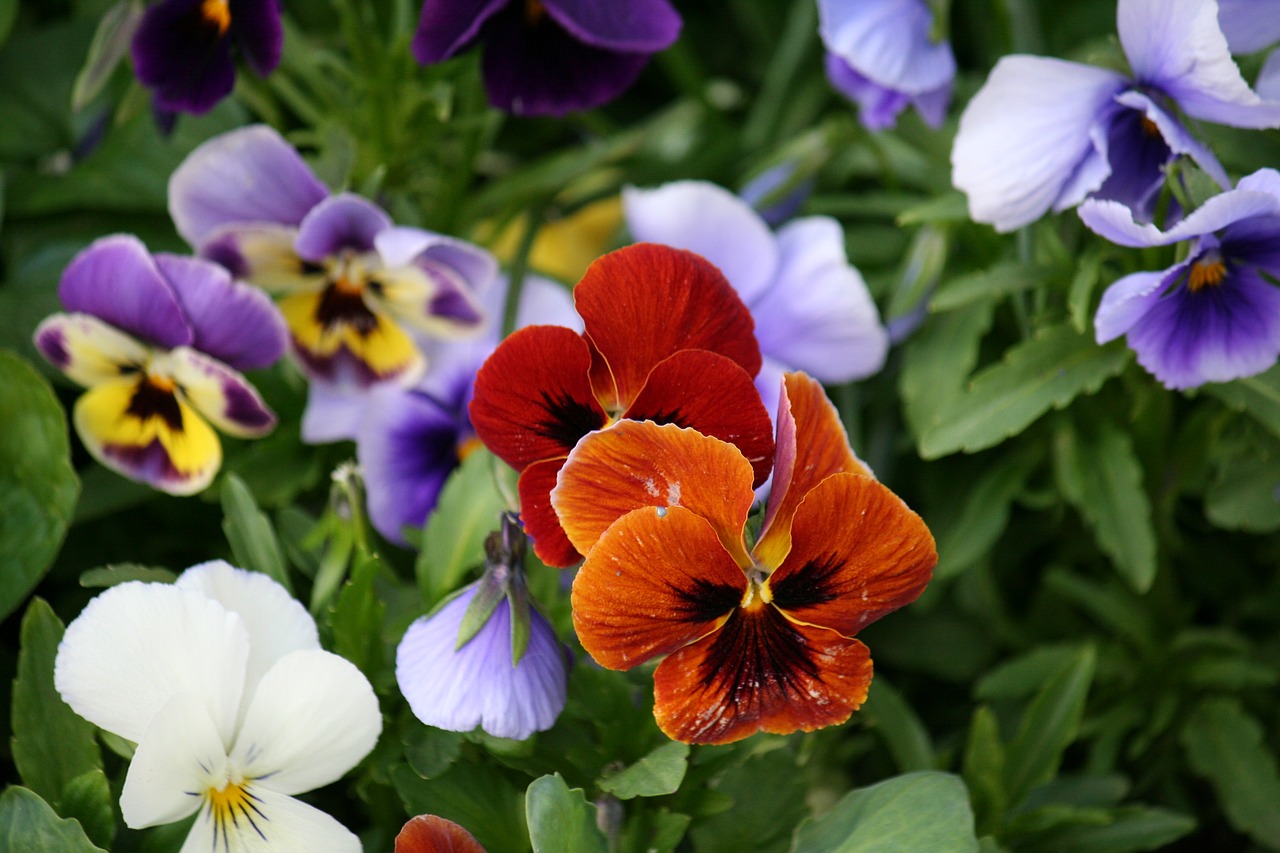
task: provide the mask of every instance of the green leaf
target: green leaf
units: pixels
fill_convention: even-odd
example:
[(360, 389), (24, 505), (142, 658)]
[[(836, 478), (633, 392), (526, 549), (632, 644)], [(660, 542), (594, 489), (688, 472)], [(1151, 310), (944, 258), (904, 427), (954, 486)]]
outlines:
[(968, 220), (967, 198), (960, 192), (951, 192), (920, 205), (903, 211), (897, 218), (896, 223), (903, 227), (912, 225), (935, 222), (963, 222)]
[(1055, 468), (1062, 493), (1082, 514), (1092, 530), (1101, 550), (1111, 558), (1120, 574), (1135, 592), (1143, 593), (1150, 589), (1156, 574), (1156, 543), (1151, 506), (1143, 485), (1143, 472), (1128, 434), (1104, 419), (1093, 424), (1089, 434), (1063, 427), (1055, 436)]
[(375, 686), (380, 686), (382, 677), (386, 672), (382, 630), (386, 606), (378, 597), (373, 584), (383, 564), (377, 555), (357, 550), (350, 577), (337, 597), (331, 619), (334, 635), (333, 645), (335, 652), (355, 664)]
[(1217, 398), (1234, 410), (1247, 414), (1280, 439), (1280, 364), (1263, 373), (1228, 383), (1212, 383), (1202, 386), (1201, 392)]
[(1192, 768), (1211, 783), (1231, 825), (1270, 849), (1280, 850), (1280, 777), (1273, 752), (1265, 740), (1262, 727), (1235, 699), (1214, 698), (1202, 702), (1191, 715), (1182, 731), (1182, 741)]
[(1005, 776), (1010, 805), (1017, 805), (1028, 795), (1033, 787), (1053, 777), (1066, 747), (1075, 739), (1094, 671), (1097, 654), (1091, 645), (1079, 651), (1067, 665), (1044, 686), (1025, 712), (1018, 734), (1007, 748)]
[(131, 40), (141, 20), (144, 9), (139, 0), (120, 0), (105, 13), (96, 30), (84, 65), (76, 78), (72, 95), (72, 110), (77, 112), (84, 108), (102, 89), (128, 51)]
[(165, 568), (146, 566), (134, 563), (107, 564), (106, 565), (85, 571), (80, 575), (79, 585), (84, 588), (106, 588), (130, 581), (173, 583), (177, 577), (175, 573)]
[(606, 853), (606, 843), (595, 822), (596, 808), (587, 802), (581, 789), (570, 789), (560, 775), (557, 773), (541, 777), (530, 784), (525, 798), (526, 818), (534, 853)]
[(882, 737), (900, 771), (905, 772), (933, 769), (937, 764), (931, 739), (927, 730), (918, 716), (900, 693), (882, 676), (877, 676), (860, 713), (868, 727)]
[(404, 739), (404, 756), (410, 767), (423, 779), (432, 779), (445, 773), (459, 758), (465, 737), (463, 733), (448, 731), (429, 726), (412, 726)]
[(1007, 526), (1013, 501), (1040, 460), (1039, 451), (1011, 454), (989, 466), (984, 474), (964, 485), (964, 499), (957, 502), (960, 511), (949, 519), (943, 514), (941, 523), (933, 524), (939, 558), (935, 574), (938, 579), (955, 576), (971, 566), (988, 554)]
[(1049, 269), (1015, 262), (1004, 262), (985, 270), (964, 275), (946, 282), (939, 289), (930, 302), (930, 310), (934, 312), (950, 311), (992, 297), (1001, 297), (1039, 286), (1049, 278)]
[(690, 750), (687, 744), (673, 741), (660, 746), (630, 766), (603, 776), (597, 781), (597, 788), (622, 800), (643, 797), (660, 796), (673, 793), (678, 790), (687, 770), (687, 760)]
[(32, 791), (21, 787), (9, 786), (0, 797), (0, 853), (106, 853), (91, 843), (78, 822), (72, 819), (61, 819), (48, 804)]
[(619, 853), (674, 853), (687, 831), (692, 819), (689, 815), (671, 812), (664, 809), (629, 814), (624, 826), (619, 846)]
[(71, 519), (80, 484), (70, 464), (70, 446), (64, 412), (48, 383), (29, 365), (11, 353), (0, 351), (0, 562), (5, 580), (0, 585), (0, 622), (19, 607), (47, 571), (62, 544)]
[(61, 815), (78, 820), (92, 842), (106, 849), (110, 849), (116, 835), (116, 820), (110, 783), (102, 770), (96, 769), (70, 780), (63, 790), (58, 810)]
[(1005, 747), (1000, 737), (998, 720), (990, 708), (984, 705), (977, 708), (974, 712), (964, 753), (963, 776), (969, 789), (977, 825), (980, 831), (991, 831), (1004, 814), (1009, 803), (1005, 785)]
[(940, 411), (936, 420), (920, 438), (920, 455), (931, 459), (959, 451), (973, 452), (993, 446), (1024, 429), (1051, 408), (1062, 408), (1082, 393), (1093, 393), (1110, 377), (1120, 372), (1132, 356), (1121, 342), (1099, 347), (1091, 338), (1079, 334), (1067, 324), (1041, 329), (1033, 338), (1008, 349), (1002, 362), (985, 368), (974, 377), (965, 393)]
[(422, 547), (416, 565), (418, 584), (428, 609), (461, 583), (468, 569), (484, 561), (484, 540), (491, 531), (497, 528), (501, 512), (507, 507), (497, 488), (494, 476), (495, 458), (487, 450), (479, 449), (470, 454), (458, 469), (450, 476), (441, 493), (439, 504), (428, 520), (423, 536)]
[(1274, 447), (1263, 447), (1253, 441), (1221, 462), (1212, 485), (1205, 494), (1205, 511), (1210, 520), (1220, 527), (1262, 533), (1270, 532), (1280, 529), (1280, 455), (1274, 454)]
[(682, 809), (693, 813), (697, 818), (690, 830), (693, 846), (700, 853), (739, 853), (748, 849), (754, 853), (779, 853), (788, 849), (792, 828), (809, 813), (802, 785), (762, 785), (761, 779), (795, 779), (799, 773), (794, 756), (783, 750), (776, 750), (754, 755), (740, 765), (727, 770), (713, 788), (698, 790), (699, 798), (694, 804), (682, 797)]
[(28, 607), (22, 621), (20, 650), (12, 700), (13, 758), (23, 782), (38, 795), (57, 806), (68, 783), (81, 775), (102, 768), (101, 756), (95, 740), (95, 727), (80, 717), (64, 702), (54, 686), (54, 665), (58, 647), (64, 633), (64, 626), (46, 602), (36, 597)]
[(1035, 647), (1023, 654), (1007, 659), (987, 673), (974, 688), (974, 697), (984, 701), (1019, 699), (1029, 696), (1043, 687), (1047, 678), (1063, 669), (1080, 652), (1080, 646), (1073, 644), (1048, 644)]
[(392, 781), (408, 815), (434, 814), (460, 824), (475, 836), (489, 853), (526, 853), (529, 849), (529, 837), (526, 829), (522, 794), (498, 768), (484, 764), (457, 765), (438, 778), (422, 779), (406, 764), (401, 764), (392, 771)]
[(247, 570), (262, 572), (277, 581), (292, 594), (293, 590), (278, 541), (269, 519), (261, 511), (245, 483), (234, 474), (227, 472), (222, 478), (221, 501), (224, 517), (222, 525), (237, 565)]
[(1112, 810), (1106, 822), (1092, 825), (1084, 824), (1056, 826), (1046, 833), (1042, 844), (1030, 843), (1020, 848), (1030, 851), (1085, 853), (1131, 853), (1166, 849), (1167, 845), (1191, 832), (1195, 827), (1195, 821), (1189, 816), (1163, 809), (1142, 807), (1131, 807)]
[(2, 44), (7, 40), (17, 16), (18, 6), (18, 0), (0, 0), (0, 44)]
[(1072, 326), (1079, 334), (1086, 334), (1089, 329), (1089, 316), (1093, 293), (1098, 282), (1101, 263), (1101, 258), (1097, 255), (1089, 255), (1081, 261), (1069, 287), (1067, 302)]
[(820, 818), (806, 820), (797, 828), (792, 853), (895, 853), (899, 851), (930, 851), (953, 853), (979, 850), (965, 782), (955, 775), (936, 771), (923, 771), (895, 777), (869, 787), (854, 790), (841, 799), (832, 809)]
[(917, 334), (905, 347), (905, 359), (899, 382), (899, 391), (904, 403), (906, 419), (918, 440), (940, 422), (941, 411), (964, 393), (964, 381), (977, 362), (981, 340), (991, 325), (995, 304), (994, 300), (985, 300), (956, 311), (930, 318)]

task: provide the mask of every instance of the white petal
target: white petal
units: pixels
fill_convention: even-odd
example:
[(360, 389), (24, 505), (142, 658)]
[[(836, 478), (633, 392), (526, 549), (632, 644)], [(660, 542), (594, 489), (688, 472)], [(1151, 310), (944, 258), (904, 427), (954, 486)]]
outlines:
[(329, 783), (341, 777), (371, 751), (381, 730), (382, 722), (378, 702), (365, 676), (351, 663), (334, 654), (322, 651), (297, 651), (279, 660), (259, 683), (232, 753), (232, 762), (249, 778), (261, 779), (275, 791), (288, 794), (302, 793)]
[(120, 802), (125, 823), (135, 829), (175, 822), (193, 814), (201, 805), (204, 792), (211, 786), (220, 787), (225, 779), (226, 749), (213, 722), (198, 697), (184, 691), (170, 698), (155, 715), (140, 742), (128, 770)]
[(251, 822), (241, 819), (224, 834), (215, 824), (209, 806), (202, 809), (179, 853), (210, 853), (215, 850), (230, 853), (362, 853), (359, 839), (331, 816), (294, 798), (254, 784), (250, 789), (255, 799), (256, 814)]
[(154, 714), (177, 692), (188, 691), (198, 697), (214, 722), (225, 744), (230, 742), (245, 682), (245, 669), (249, 654), (249, 636), (241, 619), (207, 596), (168, 585), (133, 582), (115, 586), (96, 597), (67, 628), (55, 662), (55, 685), (65, 701), (82, 717), (110, 732), (135, 742), (141, 739)]

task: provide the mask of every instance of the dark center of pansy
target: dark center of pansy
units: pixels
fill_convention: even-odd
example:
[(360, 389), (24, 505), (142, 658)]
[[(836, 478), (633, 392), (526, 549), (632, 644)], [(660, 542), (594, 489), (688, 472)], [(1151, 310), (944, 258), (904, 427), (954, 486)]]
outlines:
[(524, 16), (526, 24), (531, 27), (536, 26), (543, 21), (547, 13), (544, 4), (538, 0), (524, 0)]
[(760, 567), (755, 567), (747, 571), (748, 586), (740, 603), (740, 608), (748, 612), (753, 612), (772, 602), (773, 596), (768, 584), (766, 571)]
[(220, 36), (225, 34), (231, 25), (231, 15), (228, 0), (203, 0), (199, 12), (201, 17), (208, 25), (217, 30)]
[(357, 257), (343, 257), (329, 265), (327, 281), (316, 309), (315, 321), (327, 330), (346, 325), (364, 337), (370, 334), (378, 327), (378, 319), (365, 302), (364, 296), (366, 292), (376, 295), (382, 291), (382, 284), (371, 276), (364, 263)]
[(173, 380), (163, 376), (143, 375), (139, 381), (125, 413), (144, 421), (154, 418), (162, 419), (172, 430), (179, 431), (183, 425), (183, 417), (175, 394), (177, 387)]
[(1226, 266), (1220, 254), (1214, 250), (1207, 253), (1192, 264), (1188, 274), (1187, 285), (1189, 292), (1195, 293), (1206, 287), (1215, 287), (1222, 283), (1226, 275)]
[(1163, 136), (1157, 124), (1147, 116), (1142, 116), (1140, 123), (1141, 129), (1146, 136), (1159, 138), (1163, 139)]

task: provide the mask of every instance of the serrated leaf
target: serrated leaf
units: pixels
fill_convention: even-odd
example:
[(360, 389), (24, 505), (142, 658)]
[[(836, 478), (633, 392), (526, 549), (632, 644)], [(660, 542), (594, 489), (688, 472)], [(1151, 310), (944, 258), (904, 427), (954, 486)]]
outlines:
[(588, 803), (581, 789), (570, 789), (560, 774), (542, 776), (530, 784), (525, 797), (526, 820), (534, 853), (605, 853), (607, 847), (605, 839), (595, 824), (595, 807)]
[(931, 317), (915, 336), (906, 344), (904, 363), (899, 382), (899, 393), (903, 400), (907, 421), (918, 440), (938, 422), (941, 410), (964, 392), (964, 381), (977, 362), (981, 340), (991, 325), (995, 305), (994, 301), (986, 300), (943, 315)]
[(275, 580), (292, 594), (292, 586), (274, 529), (266, 515), (262, 513), (245, 483), (234, 474), (228, 472), (222, 477), (221, 502), (224, 515), (222, 526), (237, 565), (243, 569), (262, 572)]
[(144, 9), (141, 3), (136, 0), (121, 0), (105, 12), (95, 33), (84, 65), (76, 78), (72, 95), (72, 111), (79, 112), (100, 92), (128, 51), (133, 35), (141, 21)]
[(1009, 745), (1006, 753), (1005, 784), (1011, 806), (1020, 803), (1035, 786), (1053, 777), (1064, 751), (1076, 737), (1096, 663), (1096, 652), (1091, 645), (1080, 650), (1066, 666), (1041, 689), (1024, 714), (1017, 736)]
[(91, 842), (109, 850), (116, 836), (116, 820), (110, 783), (101, 769), (89, 771), (69, 781), (63, 790), (59, 806), (60, 815), (78, 820)]
[(933, 745), (929, 733), (918, 716), (905, 699), (882, 675), (877, 677), (860, 712), (867, 725), (883, 739), (900, 771), (907, 772), (934, 768), (936, 764)]
[(28, 607), (22, 621), (20, 650), (12, 700), (13, 758), (23, 781), (35, 794), (58, 806), (64, 790), (70, 781), (88, 772), (102, 769), (102, 760), (95, 738), (95, 727), (80, 717), (64, 702), (54, 686), (54, 662), (65, 628), (46, 602), (36, 597)]
[(1033, 338), (1008, 349), (1002, 362), (985, 368), (976, 375), (965, 392), (940, 411), (936, 419), (920, 438), (920, 454), (929, 460), (959, 451), (973, 452), (993, 446), (1020, 432), (1051, 408), (1063, 408), (1081, 394), (1094, 392), (1109, 378), (1120, 372), (1131, 359), (1130, 353), (1120, 342), (1101, 347), (1066, 324), (1041, 329)]
[(494, 482), (495, 457), (484, 449), (473, 451), (457, 470), (451, 474), (443, 489), (436, 509), (429, 518), (424, 531), (421, 550), (415, 568), (419, 587), (428, 609), (461, 583), (468, 569), (484, 561), (484, 540), (491, 531), (497, 528), (500, 516), (506, 505)]
[(52, 808), (34, 792), (22, 787), (10, 786), (0, 797), (0, 853), (106, 853), (92, 844), (77, 821), (59, 818)]
[(79, 482), (70, 463), (70, 445), (64, 412), (50, 385), (29, 365), (11, 353), (0, 351), (0, 563), (5, 577), (0, 586), (0, 622), (19, 607), (47, 571), (65, 538), (79, 491)]
[(947, 281), (939, 289), (930, 302), (930, 310), (934, 312), (945, 312), (966, 306), (976, 301), (1002, 297), (1039, 286), (1048, 279), (1050, 272), (1047, 268), (1014, 262), (1004, 262), (987, 269), (967, 274)]
[(1206, 394), (1217, 398), (1234, 410), (1247, 414), (1280, 439), (1280, 364), (1261, 374), (1227, 383), (1212, 383), (1204, 385), (1200, 390)]
[(673, 793), (678, 790), (687, 770), (687, 760), (690, 750), (687, 744), (673, 741), (660, 746), (633, 764), (615, 772), (606, 774), (598, 780), (597, 787), (621, 800), (643, 797), (660, 796)]
[(1211, 783), (1231, 825), (1270, 849), (1280, 850), (1280, 778), (1273, 753), (1266, 743), (1262, 726), (1233, 699), (1216, 698), (1201, 703), (1191, 715), (1183, 729), (1181, 738), (1192, 768)]
[(107, 565), (85, 571), (79, 576), (79, 586), (86, 588), (107, 588), (122, 583), (133, 581), (171, 583), (175, 581), (178, 576), (172, 571), (164, 568), (140, 565), (135, 563), (120, 563)]
[(875, 785), (850, 792), (821, 818), (805, 820), (797, 829), (792, 851), (796, 853), (888, 853), (892, 851), (947, 851), (953, 853), (979, 850), (966, 787), (957, 775), (935, 771), (921, 771), (892, 778)]

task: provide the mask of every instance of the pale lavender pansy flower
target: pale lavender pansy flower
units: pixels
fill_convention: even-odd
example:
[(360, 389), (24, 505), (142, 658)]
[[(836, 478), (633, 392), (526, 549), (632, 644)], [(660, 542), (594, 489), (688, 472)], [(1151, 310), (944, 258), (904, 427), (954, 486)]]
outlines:
[(1099, 343), (1124, 335), (1140, 363), (1170, 389), (1188, 389), (1208, 382), (1223, 382), (1264, 372), (1280, 357), (1280, 221), (1280, 172), (1264, 169), (1242, 179), (1235, 188), (1211, 198), (1168, 230), (1137, 222), (1133, 212), (1115, 201), (1087, 200), (1077, 212), (1088, 227), (1113, 242), (1132, 247), (1162, 246), (1191, 240), (1190, 250), (1185, 259), (1163, 271), (1133, 273), (1113, 283), (1104, 294), (1094, 322)]
[(505, 0), (425, 0), (412, 48), (418, 63), (433, 64), (452, 58), (479, 43), (483, 44), (482, 71), (490, 104), (511, 114), (558, 116), (599, 106), (617, 97), (634, 82), (652, 54), (666, 49), (677, 39), (682, 19), (666, 0)]
[(315, 622), (301, 605), (270, 578), (216, 561), (190, 568), (173, 584), (128, 582), (99, 594), (68, 627), (57, 653), (54, 686), (74, 711), (92, 723), (138, 745), (125, 777), (120, 803), (124, 823), (135, 830), (196, 817), (182, 850), (305, 850), (320, 853), (360, 853), (359, 839), (329, 815), (295, 798), (299, 794), (335, 782), (371, 751), (382, 728), (378, 702), (365, 676), (349, 662), (320, 648)]
[(381, 208), (351, 193), (331, 195), (298, 154), (277, 132), (265, 126), (252, 126), (221, 135), (198, 147), (176, 170), (169, 183), (169, 208), (180, 234), (203, 255), (225, 265), (233, 275), (279, 295), (295, 356), (310, 379), (340, 387), (365, 387), (389, 381), (412, 385), (426, 367), (419, 338), (464, 337), (478, 332), (485, 322), (477, 297), (495, 278), (498, 265), (488, 253), (464, 241), (414, 228), (396, 227)]
[(1247, 54), (1262, 50), (1280, 41), (1280, 0), (1218, 0), (1218, 20), (1231, 52), (1235, 54)]
[(820, 35), (827, 51), (825, 61), (827, 76), (834, 87), (859, 105), (859, 120), (870, 130), (892, 129), (900, 113), (911, 104), (927, 124), (934, 127), (941, 125), (950, 101), (956, 66), (950, 43), (933, 39), (934, 15), (925, 0), (817, 0), (820, 19)]
[(719, 268), (751, 311), (764, 364), (756, 380), (766, 407), (773, 411), (784, 371), (801, 370), (824, 383), (841, 383), (873, 375), (884, 365), (889, 340), (861, 274), (848, 262), (841, 226), (830, 217), (812, 216), (793, 220), (774, 233), (745, 201), (715, 184), (697, 181), (680, 181), (648, 190), (627, 187), (622, 194), (628, 227), (636, 241), (660, 243), (697, 252)]
[(1175, 108), (1190, 117), (1242, 128), (1280, 127), (1280, 101), (1265, 100), (1247, 84), (1231, 57), (1214, 0), (1120, 0), (1116, 14), (1120, 41), (1132, 69), (1132, 76), (1060, 59), (1019, 55), (1004, 57), (964, 111), (952, 153), (953, 183), (967, 194), (971, 218), (1006, 232), (1030, 223), (1049, 210), (1059, 211), (1078, 205), (1085, 197), (1116, 200), (1150, 221), (1167, 166), (1177, 156), (1188, 156), (1224, 188), (1230, 184), (1212, 153), (1189, 133), (1175, 113)]
[(87, 450), (103, 465), (125, 476), (173, 494), (191, 494), (208, 486), (222, 463), (221, 443), (215, 430), (244, 439), (264, 435), (274, 427), (276, 418), (241, 371), (269, 366), (283, 355), (286, 344), (285, 326), (269, 299), (253, 288), (234, 282), (222, 267), (203, 260), (162, 254), (153, 257), (136, 237), (116, 235), (97, 240), (74, 258), (62, 275), (58, 293), (67, 312), (46, 317), (33, 335), (36, 348), (68, 377), (88, 389), (75, 404), (72, 421)]

